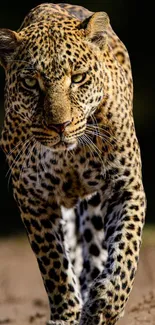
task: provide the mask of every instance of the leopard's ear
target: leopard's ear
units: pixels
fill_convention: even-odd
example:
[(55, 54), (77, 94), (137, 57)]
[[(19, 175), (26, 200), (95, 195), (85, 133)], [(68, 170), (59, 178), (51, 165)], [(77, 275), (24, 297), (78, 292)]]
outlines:
[(0, 65), (2, 65), (5, 69), (7, 65), (12, 58), (17, 48), (21, 42), (21, 40), (17, 33), (11, 30), (7, 29), (0, 29)]
[(90, 41), (96, 44), (100, 49), (104, 49), (105, 47), (107, 36), (107, 31), (109, 24), (109, 18), (106, 12), (96, 12), (91, 16), (83, 21), (78, 27), (80, 29), (84, 29), (86, 34), (86, 38)]

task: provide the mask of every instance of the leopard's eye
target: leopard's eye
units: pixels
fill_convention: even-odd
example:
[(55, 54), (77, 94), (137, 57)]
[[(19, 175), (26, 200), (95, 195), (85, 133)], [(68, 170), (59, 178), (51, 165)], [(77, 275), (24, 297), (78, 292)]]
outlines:
[(35, 78), (31, 77), (26, 77), (22, 79), (22, 82), (25, 87), (30, 89), (35, 88), (37, 84), (37, 80)]
[(81, 73), (83, 74), (77, 74), (73, 75), (71, 79), (72, 81), (72, 83), (79, 83), (83, 82), (86, 78), (86, 73)]

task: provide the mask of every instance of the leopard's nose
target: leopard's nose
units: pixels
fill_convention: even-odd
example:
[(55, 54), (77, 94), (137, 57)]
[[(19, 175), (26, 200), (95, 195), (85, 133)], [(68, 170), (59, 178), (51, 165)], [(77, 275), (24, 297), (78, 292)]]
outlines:
[(65, 130), (65, 128), (72, 122), (70, 121), (66, 121), (66, 122), (59, 124), (53, 124), (55, 123), (49, 124), (48, 122), (48, 126), (46, 122), (46, 126), (52, 130), (56, 131), (57, 133), (62, 134)]

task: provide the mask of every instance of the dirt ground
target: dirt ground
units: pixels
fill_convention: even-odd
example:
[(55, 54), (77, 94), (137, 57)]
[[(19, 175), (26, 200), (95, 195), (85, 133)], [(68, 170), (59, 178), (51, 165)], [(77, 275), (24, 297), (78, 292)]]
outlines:
[[(44, 325), (49, 316), (49, 312), (47, 299), (42, 282), (41, 278), (35, 258), (30, 248), (26, 237), (22, 238), (18, 238), (14, 239), (0, 239), (0, 324), (23, 325)], [(144, 241), (141, 251), (139, 267), (134, 285), (134, 287), (127, 305), (124, 317), (119, 321), (118, 325), (155, 325), (155, 246), (155, 242), (148, 241)], [(155, 238), (155, 232), (153, 237)]]

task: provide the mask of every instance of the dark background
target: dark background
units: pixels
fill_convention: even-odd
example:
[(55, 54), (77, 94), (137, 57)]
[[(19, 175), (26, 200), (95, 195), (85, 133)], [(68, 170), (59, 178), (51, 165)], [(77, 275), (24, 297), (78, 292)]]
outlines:
[[(143, 179), (148, 203), (146, 221), (148, 223), (154, 223), (154, 182), (155, 178), (154, 165), (155, 158), (154, 157), (155, 127), (155, 114), (153, 102), (153, 97), (155, 89), (154, 84), (155, 66), (154, 43), (154, 10), (150, 6), (151, 1), (147, 2), (128, 0), (110, 0), (80, 1), (68, 1), (68, 3), (77, 4), (84, 6), (92, 11), (106, 11), (110, 18), (114, 30), (125, 44), (129, 52), (132, 66), (134, 85), (134, 115), (138, 139), (141, 147), (141, 151), (143, 166)], [(0, 234), (14, 233), (23, 228), (16, 205), (12, 197), (11, 183), (6, 175), (8, 168), (5, 162), (4, 154), (0, 151)], [(17, 0), (11, 1), (6, 0), (0, 4), (0, 28), (18, 29), (24, 17), (30, 9), (43, 2), (41, 1), (24, 1), (19, 3)], [(2, 126), (3, 120), (3, 100), (4, 78), (4, 71), (0, 67), (0, 127)]]

